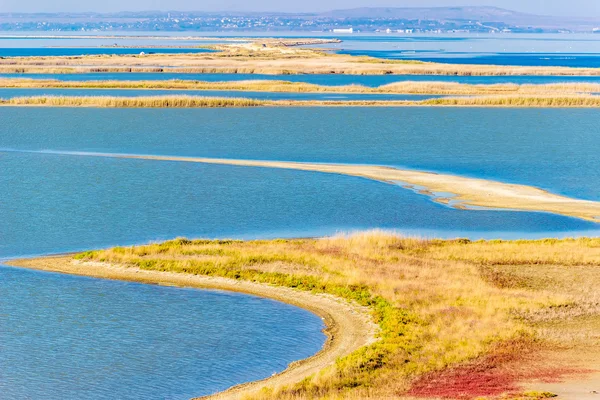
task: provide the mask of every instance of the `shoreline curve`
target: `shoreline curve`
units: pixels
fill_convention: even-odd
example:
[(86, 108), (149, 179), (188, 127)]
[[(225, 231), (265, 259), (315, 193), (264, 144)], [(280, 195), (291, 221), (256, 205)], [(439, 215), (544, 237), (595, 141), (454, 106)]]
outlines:
[(285, 303), (308, 310), (322, 318), (326, 327), (324, 331), (327, 337), (323, 348), (311, 357), (291, 363), (284, 371), (265, 379), (236, 385), (224, 391), (193, 399), (218, 400), (234, 400), (258, 392), (267, 387), (279, 387), (295, 383), (315, 374), (327, 367), (334, 364), (336, 360), (376, 341), (377, 326), (373, 321), (369, 309), (328, 294), (316, 294), (284, 287), (224, 278), (168, 272), (143, 270), (136, 267), (122, 266), (105, 263), (75, 260), (69, 255), (57, 255), (27, 259), (15, 259), (3, 261), (4, 265), (35, 270), (104, 279), (128, 281), (139, 283), (203, 289), (222, 290), (247, 294), (267, 298)]

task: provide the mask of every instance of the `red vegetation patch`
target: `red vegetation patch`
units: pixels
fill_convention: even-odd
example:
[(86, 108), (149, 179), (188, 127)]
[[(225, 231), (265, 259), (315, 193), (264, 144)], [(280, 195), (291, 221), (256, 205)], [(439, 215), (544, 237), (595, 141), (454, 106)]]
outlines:
[(467, 399), (486, 396), (497, 396), (504, 393), (517, 391), (516, 380), (514, 374), (507, 370), (488, 363), (488, 359), (483, 359), (471, 364), (464, 365), (439, 372), (425, 375), (415, 382), (409, 394), (418, 397), (432, 397), (456, 399)]
[(526, 341), (514, 341), (498, 345), (487, 355), (473, 361), (473, 362), (422, 376), (414, 383), (408, 394), (415, 397), (428, 397), (454, 399), (471, 399), (479, 397), (495, 397), (503, 394), (520, 392), (518, 383), (527, 380), (541, 380), (545, 382), (553, 382), (558, 381), (566, 375), (586, 372), (588, 371), (542, 366), (536, 356), (536, 346)]

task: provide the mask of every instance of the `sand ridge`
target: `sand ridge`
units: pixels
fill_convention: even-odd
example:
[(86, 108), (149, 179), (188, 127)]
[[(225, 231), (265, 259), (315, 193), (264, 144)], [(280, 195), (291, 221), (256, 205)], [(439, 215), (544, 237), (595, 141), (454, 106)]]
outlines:
[(158, 161), (199, 163), (208, 164), (285, 169), (337, 174), (360, 177), (392, 184), (398, 184), (409, 189), (416, 185), (427, 189), (416, 192), (434, 197), (434, 201), (448, 205), (457, 202), (457, 209), (471, 206), (518, 211), (546, 212), (600, 223), (600, 202), (573, 198), (556, 194), (531, 186), (505, 183), (496, 181), (445, 174), (372, 165), (315, 163), (229, 159), (198, 157), (139, 155), (109, 153), (66, 152), (44, 152), (49, 154)]

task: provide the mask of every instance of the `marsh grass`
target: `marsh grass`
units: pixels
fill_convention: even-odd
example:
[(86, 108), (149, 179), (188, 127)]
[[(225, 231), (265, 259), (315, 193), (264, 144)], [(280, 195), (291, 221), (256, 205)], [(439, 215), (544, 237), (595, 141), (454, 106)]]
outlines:
[(481, 96), (452, 98), (448, 97), (435, 99), (430, 99), (420, 102), (421, 105), (436, 106), (469, 106), (492, 107), (590, 107), (600, 107), (600, 97), (588, 95), (564, 95), (566, 96), (556, 95), (543, 96), (517, 95), (510, 96)]
[(314, 93), (351, 93), (374, 94), (428, 94), (451, 95), (510, 95), (514, 96), (525, 95), (574, 95), (596, 93), (600, 93), (600, 84), (574, 83), (543, 84), (539, 85), (527, 84), (523, 85), (509, 84), (475, 85), (450, 82), (429, 82), (407, 81), (393, 83), (377, 87), (368, 87), (360, 85), (330, 86), (280, 80), (256, 80), (212, 82), (188, 80), (146, 81), (68, 81), (13, 78), (0, 79), (0, 87), (11, 88), (69, 88), (110, 89), (173, 89), (246, 91)]
[(83, 107), (87, 106), (94, 107), (121, 108), (210, 108), (233, 107), (253, 107), (265, 105), (264, 101), (239, 98), (200, 97), (184, 96), (174, 96), (122, 97), (111, 97), (105, 96), (91, 97), (80, 97), (40, 96), (38, 97), (22, 97), (5, 100), (0, 100), (0, 104), (7, 105), (69, 107)]
[[(270, 241), (198, 240), (179, 239), (164, 243), (80, 253), (75, 258), (135, 266), (141, 269), (224, 277), (284, 286), (319, 293), (329, 293), (371, 308), (374, 320), (380, 325), (381, 331), (377, 342), (338, 361), (335, 365), (296, 385), (267, 391), (253, 398), (305, 399), (374, 398), (426, 397), (435, 382), (449, 382), (458, 387), (471, 382), (472, 389), (461, 398), (473, 398), (490, 394), (480, 391), (472, 378), (475, 370), (485, 382), (495, 382), (495, 392), (511, 389), (520, 377), (548, 373), (527, 367), (525, 354), (534, 354), (539, 346), (561, 343), (575, 346), (576, 328), (561, 331), (552, 327), (581, 319), (581, 314), (555, 311), (560, 309), (589, 304), (590, 291), (600, 283), (600, 239), (582, 239), (508, 242), (503, 241), (429, 240), (403, 237), (377, 231), (322, 239), (275, 240)], [(599, 322), (600, 308), (588, 307), (584, 317)], [(512, 362), (526, 366), (513, 370), (508, 367)], [(589, 344), (579, 335), (577, 345)], [(576, 275), (579, 279), (568, 281), (569, 273)], [(587, 281), (586, 289), (581, 289), (580, 281)], [(524, 393), (520, 398), (535, 398)]]
[(18, 97), (10, 99), (0, 99), (0, 105), (13, 106), (87, 107), (132, 108), (201, 108), (234, 107), (305, 107), (309, 106), (320, 107), (398, 107), (419, 106), (438, 107), (442, 106), (453, 107), (575, 107), (581, 108), (588, 107), (600, 107), (600, 97), (586, 95), (566, 96), (481, 96), (462, 98), (442, 98), (417, 101), (403, 100), (394, 101), (362, 100), (338, 100), (334, 101), (326, 100), (264, 100), (244, 98), (228, 98), (179, 95), (170, 96), (151, 96), (129, 97), (105, 96), (44, 96)]

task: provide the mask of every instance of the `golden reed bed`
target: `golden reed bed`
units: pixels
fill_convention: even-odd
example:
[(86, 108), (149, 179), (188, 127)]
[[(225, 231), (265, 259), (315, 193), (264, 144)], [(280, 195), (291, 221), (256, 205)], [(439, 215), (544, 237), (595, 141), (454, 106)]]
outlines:
[(179, 80), (156, 81), (152, 80), (138, 81), (116, 80), (92, 81), (63, 81), (52, 79), (9, 78), (0, 78), (0, 88), (32, 88), (125, 89), (198, 90), (200, 95), (202, 90), (211, 90), (299, 93), (345, 93), (368, 94), (425, 94), (448, 95), (488, 95), (531, 96), (571, 96), (585, 94), (600, 93), (600, 84), (586, 83), (520, 84), (468, 84), (452, 82), (434, 82), (404, 81), (373, 87), (358, 85), (331, 86), (281, 80), (256, 80), (211, 82), (207, 81)]
[(228, 107), (374, 107), (413, 107), (417, 106), (440, 107), (535, 107), (547, 108), (552, 107), (566, 108), (570, 107), (579, 108), (593, 108), (600, 107), (600, 96), (583, 94), (579, 95), (501, 95), (458, 97), (446, 97), (423, 100), (263, 100), (238, 97), (214, 97), (192, 96), (183, 95), (126, 97), (110, 96), (42, 96), (20, 97), (8, 99), (0, 99), (0, 106), (39, 106), (62, 107), (98, 107), (121, 108), (205, 108)]

